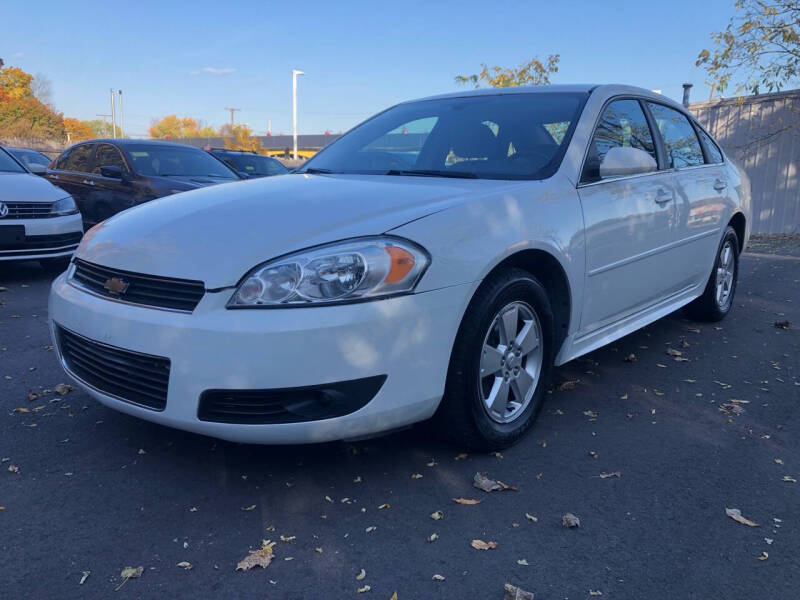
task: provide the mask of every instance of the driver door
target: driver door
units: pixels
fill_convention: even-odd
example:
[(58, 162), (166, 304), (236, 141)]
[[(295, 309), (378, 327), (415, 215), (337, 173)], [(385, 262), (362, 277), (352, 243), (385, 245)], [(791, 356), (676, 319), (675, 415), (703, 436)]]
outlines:
[(630, 147), (645, 151), (657, 160), (655, 135), (638, 99), (628, 98), (614, 100), (606, 106), (596, 126), (585, 162), (578, 190), (584, 216), (586, 253), (585, 294), (579, 337), (591, 333), (644, 309), (671, 294), (680, 279), (677, 266), (670, 262), (670, 247), (675, 239), (675, 193), (672, 173), (662, 170), (635, 175), (603, 178), (600, 173), (600, 164), (610, 148)]

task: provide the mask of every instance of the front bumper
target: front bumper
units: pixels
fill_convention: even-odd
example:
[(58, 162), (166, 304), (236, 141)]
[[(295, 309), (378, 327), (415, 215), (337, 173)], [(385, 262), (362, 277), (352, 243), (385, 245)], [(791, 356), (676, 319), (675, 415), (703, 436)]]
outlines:
[(71, 256), (78, 246), (83, 230), (81, 214), (75, 214), (58, 217), (34, 219), (8, 219), (0, 220), (0, 227), (22, 225), (25, 229), (26, 242), (12, 246), (0, 246), (0, 261), (23, 260), (33, 260)]
[[(442, 396), (452, 346), (471, 287), (465, 285), (378, 301), (325, 307), (303, 308), (229, 310), (224, 307), (233, 290), (206, 294), (191, 314), (127, 305), (90, 294), (68, 283), (64, 274), (53, 282), (49, 306), (50, 322), (98, 342), (126, 350), (169, 358), (171, 364), (165, 409), (159, 412), (132, 404), (101, 392), (74, 378), (77, 384), (105, 405), (131, 415), (169, 426), (236, 442), (284, 444), (318, 442), (366, 436), (424, 420), (434, 413)], [(237, 390), (292, 388), (361, 379), (386, 374), (386, 381), (367, 405), (345, 416), (297, 423), (251, 424), (209, 422), (198, 419), (198, 403), (203, 391), (218, 389)]]

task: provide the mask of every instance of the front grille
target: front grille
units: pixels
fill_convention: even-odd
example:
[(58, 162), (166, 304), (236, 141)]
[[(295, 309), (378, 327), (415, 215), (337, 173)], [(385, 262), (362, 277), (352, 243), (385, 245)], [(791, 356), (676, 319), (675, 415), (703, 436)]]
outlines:
[(50, 235), (42, 235), (26, 236), (24, 240), (20, 242), (0, 243), (0, 251), (10, 251), (62, 249), (71, 246), (76, 247), (80, 242), (82, 237), (82, 233), (78, 232), (73, 233)]
[(57, 339), (62, 358), (70, 372), (87, 384), (101, 392), (131, 403), (162, 412), (166, 405), (171, 361), (167, 358), (134, 352), (93, 341), (56, 325)]
[[(104, 267), (77, 259), (72, 279), (81, 286), (95, 293), (114, 300), (160, 308), (192, 312), (205, 293), (204, 283), (200, 281), (177, 279), (137, 274), (132, 272)], [(110, 291), (115, 288), (110, 281), (116, 279), (118, 292)]]
[(201, 421), (238, 424), (269, 424), (305, 422), (339, 417), (359, 410), (375, 397), (386, 379), (386, 374), (367, 378), (306, 387), (251, 390), (206, 390), (201, 395), (198, 407), (198, 417)]
[(3, 219), (33, 219), (48, 218), (52, 216), (51, 212), (53, 203), (38, 203), (16, 202), (5, 202), (9, 212)]

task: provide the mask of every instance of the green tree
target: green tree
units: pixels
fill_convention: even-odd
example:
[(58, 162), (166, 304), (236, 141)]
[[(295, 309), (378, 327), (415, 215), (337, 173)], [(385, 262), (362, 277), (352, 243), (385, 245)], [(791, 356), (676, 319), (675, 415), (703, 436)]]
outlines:
[(797, 83), (800, 78), (800, 2), (796, 0), (736, 0), (735, 5), (736, 13), (723, 31), (712, 33), (713, 46), (711, 50), (703, 49), (699, 54), (695, 65), (704, 67), (710, 75), (714, 89), (721, 92), (733, 84), (737, 93), (747, 91), (756, 94), (763, 89), (772, 92)]
[(511, 87), (531, 85), (546, 85), (550, 83), (550, 75), (558, 72), (560, 55), (556, 54), (548, 57), (545, 63), (535, 57), (517, 67), (506, 68), (498, 66), (489, 67), (485, 63), (481, 63), (482, 70), (476, 74), (455, 76), (455, 82), (461, 84), (473, 84), (475, 88), (481, 88), (481, 81), (492, 87)]

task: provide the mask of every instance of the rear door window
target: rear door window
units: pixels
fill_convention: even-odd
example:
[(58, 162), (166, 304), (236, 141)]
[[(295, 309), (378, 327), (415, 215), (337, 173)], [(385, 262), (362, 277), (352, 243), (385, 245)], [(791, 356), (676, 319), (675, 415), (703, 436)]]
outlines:
[(648, 107), (656, 122), (664, 142), (669, 167), (678, 169), (701, 165), (705, 162), (702, 150), (694, 128), (686, 116), (678, 111), (657, 103), (648, 102)]
[(706, 132), (699, 128), (697, 130), (705, 148), (706, 152), (706, 163), (711, 164), (719, 164), (723, 162), (722, 154), (719, 148), (709, 135), (705, 133)]
[(67, 171), (80, 172), (89, 172), (90, 163), (94, 144), (87, 144), (74, 147), (63, 161), (63, 165), (59, 160), (59, 168)]
[(656, 161), (656, 154), (652, 134), (644, 113), (638, 100), (632, 99), (622, 99), (613, 101), (605, 108), (597, 125), (589, 148), (581, 180), (584, 183), (597, 181), (601, 180), (599, 167), (603, 159), (611, 148), (620, 147), (631, 147), (648, 152)]
[(115, 166), (120, 168), (124, 171), (128, 170), (120, 152), (117, 148), (109, 144), (103, 144), (99, 145), (95, 154), (94, 166), (93, 173), (100, 174), (100, 166)]

